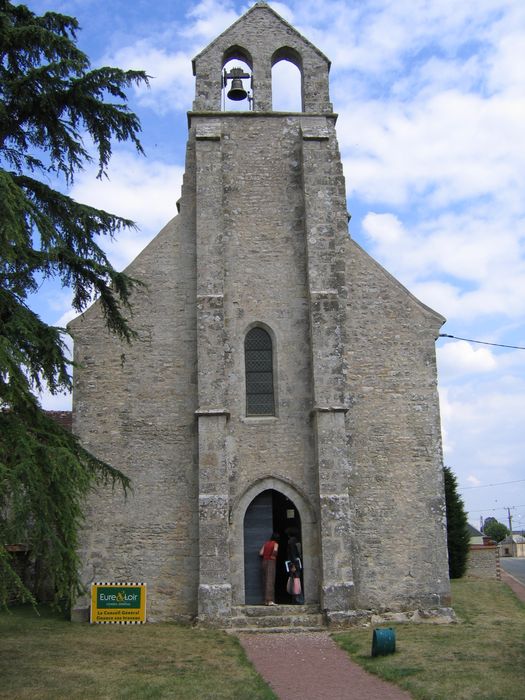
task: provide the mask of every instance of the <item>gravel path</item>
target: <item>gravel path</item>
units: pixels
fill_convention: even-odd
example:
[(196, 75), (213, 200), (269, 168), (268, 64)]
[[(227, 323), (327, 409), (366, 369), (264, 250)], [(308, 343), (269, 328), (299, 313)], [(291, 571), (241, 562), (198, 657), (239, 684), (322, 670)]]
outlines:
[(339, 648), (326, 632), (295, 633), (249, 633), (237, 634), (248, 657), (257, 670), (281, 700), (410, 700), (410, 694), (369, 674), (349, 658), (346, 652)]

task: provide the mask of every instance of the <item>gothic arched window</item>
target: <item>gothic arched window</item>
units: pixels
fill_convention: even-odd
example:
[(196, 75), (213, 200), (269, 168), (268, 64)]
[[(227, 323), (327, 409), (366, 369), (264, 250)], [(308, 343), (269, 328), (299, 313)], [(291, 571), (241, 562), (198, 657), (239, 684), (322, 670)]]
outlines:
[(245, 340), (246, 403), (246, 415), (250, 416), (261, 415), (275, 415), (274, 387), (273, 376), (273, 356), (272, 341), (268, 332), (259, 327), (254, 327), (247, 334)]

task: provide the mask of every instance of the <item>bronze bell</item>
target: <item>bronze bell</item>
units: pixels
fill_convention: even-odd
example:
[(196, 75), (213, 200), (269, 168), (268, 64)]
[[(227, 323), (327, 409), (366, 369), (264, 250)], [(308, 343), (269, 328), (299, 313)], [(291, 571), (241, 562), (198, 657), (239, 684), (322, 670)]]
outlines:
[(247, 93), (243, 86), (242, 80), (237, 77), (232, 79), (231, 87), (227, 95), (228, 98), (233, 101), (241, 101), (247, 98)]

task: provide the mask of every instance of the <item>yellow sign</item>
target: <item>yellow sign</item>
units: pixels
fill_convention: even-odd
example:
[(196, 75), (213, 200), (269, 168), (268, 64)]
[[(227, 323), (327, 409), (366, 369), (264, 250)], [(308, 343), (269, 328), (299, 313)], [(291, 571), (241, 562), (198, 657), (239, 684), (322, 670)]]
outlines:
[(146, 584), (135, 582), (94, 582), (91, 588), (91, 623), (140, 624), (146, 622)]

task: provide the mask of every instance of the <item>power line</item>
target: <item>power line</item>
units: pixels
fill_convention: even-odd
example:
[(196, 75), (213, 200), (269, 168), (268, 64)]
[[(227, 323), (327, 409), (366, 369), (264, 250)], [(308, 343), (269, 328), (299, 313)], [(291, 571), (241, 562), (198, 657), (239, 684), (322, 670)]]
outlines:
[(503, 510), (507, 511), (509, 508), (512, 509), (525, 508), (525, 504), (521, 505), (519, 505), (504, 507), (489, 507), (481, 509), (475, 510), (468, 510), (469, 513), (479, 513), (495, 511), (499, 510)]
[(473, 343), (482, 344), (492, 346), (521, 350), (525, 350), (525, 347), (521, 346), (517, 346), (495, 343), (471, 339), (463, 338), (448, 334), (441, 333), (438, 337), (446, 338), (455, 339)]
[(525, 482), (525, 479), (520, 479), (522, 480), (518, 480), (503, 482), (499, 482), (491, 484), (483, 484), (467, 487), (458, 487), (460, 491), (479, 488), (494, 487), (494, 486), (505, 485), (509, 484)]

